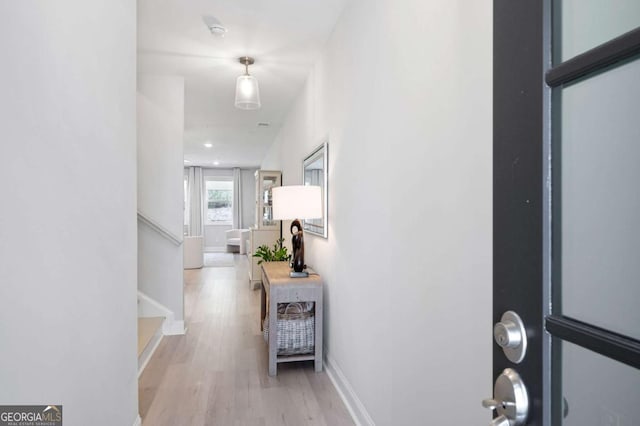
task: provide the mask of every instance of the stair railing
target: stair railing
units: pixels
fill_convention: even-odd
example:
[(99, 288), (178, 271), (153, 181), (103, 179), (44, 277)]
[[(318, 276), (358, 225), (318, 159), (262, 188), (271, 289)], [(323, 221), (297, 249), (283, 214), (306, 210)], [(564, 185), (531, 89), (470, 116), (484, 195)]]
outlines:
[(150, 218), (146, 215), (138, 211), (137, 216), (138, 220), (142, 222), (149, 227), (166, 239), (172, 242), (174, 245), (179, 246), (183, 243), (183, 239), (177, 236), (173, 233), (165, 228), (161, 225)]

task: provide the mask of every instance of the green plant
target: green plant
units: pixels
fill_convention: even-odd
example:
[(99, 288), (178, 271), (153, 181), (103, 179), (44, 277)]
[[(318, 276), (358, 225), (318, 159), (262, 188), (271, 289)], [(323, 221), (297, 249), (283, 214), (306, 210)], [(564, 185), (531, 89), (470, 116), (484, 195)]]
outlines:
[(282, 245), (285, 238), (281, 238), (277, 240), (272, 249), (266, 245), (262, 245), (258, 247), (253, 257), (257, 257), (262, 259), (257, 263), (276, 261), (287, 261), (291, 259), (291, 254), (288, 255), (287, 248)]

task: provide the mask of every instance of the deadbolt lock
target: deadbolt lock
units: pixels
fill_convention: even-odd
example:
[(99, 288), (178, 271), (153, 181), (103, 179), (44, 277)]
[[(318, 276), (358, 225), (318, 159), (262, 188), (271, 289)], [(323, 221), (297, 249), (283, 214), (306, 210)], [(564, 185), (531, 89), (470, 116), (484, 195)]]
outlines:
[(494, 338), (497, 344), (501, 346), (506, 357), (512, 362), (518, 364), (524, 359), (527, 347), (527, 339), (525, 327), (519, 315), (512, 311), (507, 311), (501, 316), (501, 321), (494, 325)]
[(483, 406), (492, 410), (496, 410), (498, 416), (490, 424), (490, 426), (518, 426), (525, 425), (528, 414), (529, 404), (528, 396), (526, 388), (518, 373), (514, 369), (506, 368), (496, 380), (494, 388), (494, 395), (493, 399), (486, 399), (481, 402)]

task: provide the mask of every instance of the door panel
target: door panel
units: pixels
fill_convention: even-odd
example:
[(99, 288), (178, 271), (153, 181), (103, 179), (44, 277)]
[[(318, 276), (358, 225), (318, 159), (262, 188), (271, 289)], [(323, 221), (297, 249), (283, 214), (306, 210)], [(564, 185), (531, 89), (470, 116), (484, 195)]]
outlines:
[(540, 184), (543, 179), (543, 103), (544, 95), (540, 78), (544, 66), (545, 54), (540, 42), (543, 38), (543, 2), (531, 1), (496, 0), (494, 4), (494, 95), (493, 128), (494, 135), (493, 172), (493, 321), (497, 324), (504, 312), (511, 310), (516, 312), (524, 322), (528, 338), (527, 353), (521, 363), (516, 365), (507, 360), (501, 348), (494, 344), (493, 361), (494, 380), (507, 367), (517, 370), (528, 390), (530, 404), (528, 425), (543, 425), (543, 355), (546, 337), (542, 331), (547, 293), (539, 285), (543, 280), (543, 241), (540, 236), (543, 231), (543, 192)]
[(631, 367), (570, 343), (558, 341), (562, 346), (562, 390), (567, 406), (567, 414), (563, 421), (562, 425), (573, 426), (597, 425), (630, 426), (640, 425), (640, 404), (638, 404), (638, 389), (640, 389), (640, 371)]
[(561, 265), (562, 314), (616, 332), (640, 339), (640, 284), (640, 227), (637, 222), (640, 209), (640, 118), (640, 59), (563, 89), (560, 121), (561, 143), (559, 166), (562, 175), (554, 180), (554, 188), (562, 194), (554, 213), (561, 216), (561, 256), (554, 262)]
[(561, 36), (557, 38), (560, 42), (561, 60), (565, 61), (594, 47), (637, 27), (640, 20), (640, 3), (636, 0), (564, 0), (557, 2), (560, 7), (556, 10), (556, 14), (561, 16), (560, 25)]
[[(507, 368), (518, 373), (528, 390), (530, 409), (526, 422), (517, 423), (496, 415), (495, 425), (561, 426), (568, 403), (568, 414), (563, 424), (609, 426), (639, 425), (636, 406), (640, 400), (640, 309), (636, 308), (640, 295), (640, 191), (637, 187), (640, 177), (640, 60), (640, 15), (632, 8), (640, 4), (627, 2), (494, 0), (494, 261), (493, 316), (496, 323), (505, 311), (514, 310), (524, 320), (529, 346), (522, 363), (511, 363), (496, 344), (494, 348), (494, 378)], [(499, 391), (500, 396), (482, 403), (504, 416), (517, 404)], [(551, 51), (553, 45), (560, 60), (553, 64)], [(503, 345), (511, 340), (497, 334)], [(504, 324), (496, 330), (507, 330)]]

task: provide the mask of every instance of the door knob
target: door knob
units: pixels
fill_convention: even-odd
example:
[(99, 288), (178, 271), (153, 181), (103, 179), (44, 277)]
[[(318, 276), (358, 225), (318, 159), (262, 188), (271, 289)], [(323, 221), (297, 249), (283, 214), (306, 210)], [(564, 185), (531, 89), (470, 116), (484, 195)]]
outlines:
[(492, 420), (492, 423), (491, 421), (490, 426), (509, 426), (511, 425), (510, 421), (504, 416), (502, 415)]
[(510, 407), (515, 405), (515, 403), (510, 401), (498, 401), (494, 399), (486, 399), (482, 401), (483, 408), (484, 407), (493, 410), (497, 409), (499, 407), (504, 407), (502, 408)]
[(511, 362), (518, 364), (523, 360), (526, 353), (527, 343), (526, 331), (522, 320), (514, 311), (507, 311), (501, 316), (501, 321), (494, 325), (494, 338), (497, 344), (502, 348), (505, 355)]
[(517, 372), (507, 367), (496, 380), (494, 387), (494, 399), (486, 399), (482, 401), (483, 407), (496, 411), (498, 415), (490, 424), (490, 426), (520, 426), (525, 424), (528, 415), (529, 403), (527, 391), (525, 385)]

